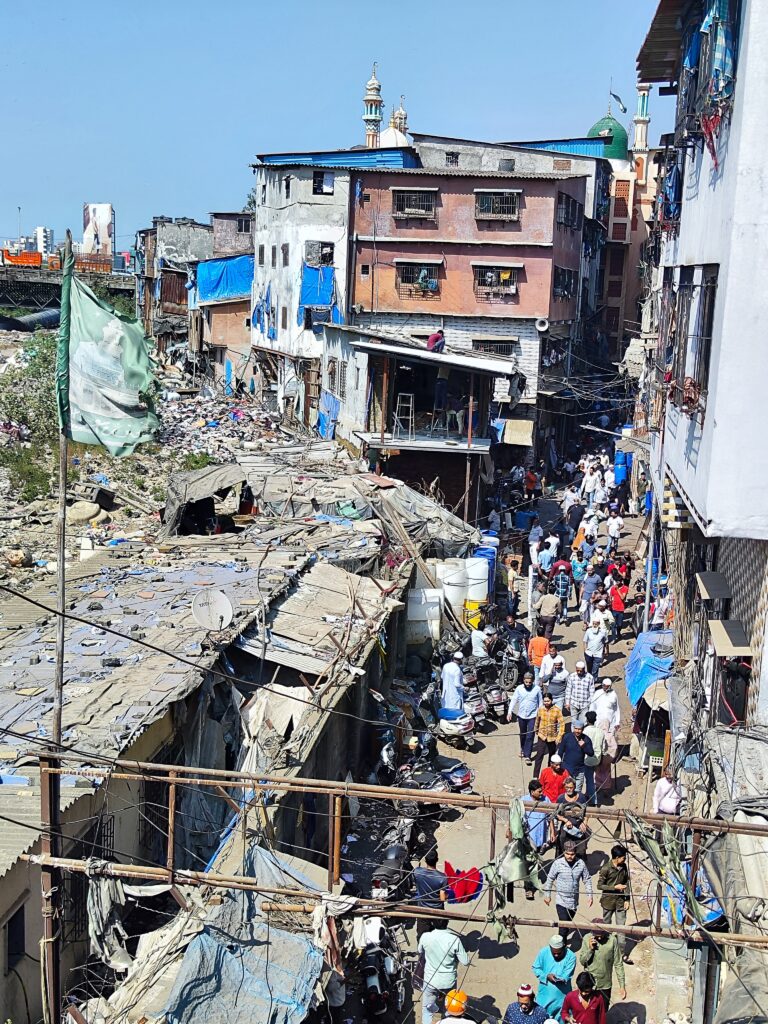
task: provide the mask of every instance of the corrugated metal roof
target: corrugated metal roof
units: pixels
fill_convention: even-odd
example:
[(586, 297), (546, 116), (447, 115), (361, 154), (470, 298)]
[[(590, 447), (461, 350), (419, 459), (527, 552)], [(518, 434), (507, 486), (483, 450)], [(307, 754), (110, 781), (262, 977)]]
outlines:
[(566, 139), (541, 140), (510, 143), (508, 145), (523, 149), (536, 150), (543, 150), (571, 155), (600, 159), (604, 157), (605, 149), (612, 142), (613, 136), (601, 136), (592, 138), (581, 137)]
[[(175, 554), (156, 557), (148, 565), (138, 557), (117, 565), (99, 557), (73, 567), (68, 576), (68, 614), (86, 619), (88, 624), (68, 620), (65, 631), (64, 740), (83, 749), (106, 755), (121, 753), (174, 703), (191, 693), (218, 657), (218, 647), (208, 643), (208, 632), (195, 622), (191, 609), (192, 598), (203, 588), (222, 589), (235, 607), (234, 622), (222, 636), (232, 639), (250, 623), (260, 608), (259, 589), (267, 603), (288, 587), (309, 560), (299, 552), (270, 552), (259, 570), (264, 553), (255, 549), (243, 552), (239, 559), (192, 558)], [(38, 752), (40, 739), (50, 735), (56, 642), (55, 613), (42, 611), (18, 597), (0, 604), (0, 728), (30, 736), (29, 742), (6, 734), (0, 762), (12, 763), (15, 755)], [(35, 588), (28, 595), (51, 609), (55, 608), (55, 580)], [(103, 633), (101, 625), (119, 631), (123, 636)], [(176, 656), (196, 662), (198, 669), (183, 664)], [(149, 650), (140, 640), (155, 645), (160, 651)]]
[(418, 159), (415, 150), (409, 147), (371, 149), (365, 148), (349, 150), (283, 153), (256, 155), (260, 163), (252, 166), (305, 166), (332, 167), (340, 169), (353, 168), (398, 168), (406, 166), (415, 166)]
[(683, 27), (682, 19), (687, 5), (685, 0), (660, 0), (659, 4), (646, 37), (637, 57), (638, 80), (647, 83), (670, 83), (676, 81), (680, 71)]

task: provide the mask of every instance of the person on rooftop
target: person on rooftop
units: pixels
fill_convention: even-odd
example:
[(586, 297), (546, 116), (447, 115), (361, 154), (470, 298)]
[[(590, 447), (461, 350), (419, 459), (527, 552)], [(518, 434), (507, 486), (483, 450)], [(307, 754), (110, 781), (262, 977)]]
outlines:
[(427, 350), (439, 353), (443, 353), (445, 346), (445, 340), (443, 328), (440, 328), (428, 337), (427, 342)]

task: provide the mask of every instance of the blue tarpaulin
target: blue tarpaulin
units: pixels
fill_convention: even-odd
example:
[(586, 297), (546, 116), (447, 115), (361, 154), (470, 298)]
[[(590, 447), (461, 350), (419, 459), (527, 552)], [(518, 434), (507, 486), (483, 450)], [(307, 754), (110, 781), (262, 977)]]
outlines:
[(321, 390), (317, 425), (317, 429), (320, 436), (325, 439), (333, 439), (340, 406), (340, 400), (329, 392)]
[(201, 261), (197, 267), (197, 284), (198, 302), (203, 303), (250, 298), (254, 274), (254, 255), (240, 255), (236, 256)]
[[(322, 953), (305, 934), (289, 932), (269, 924), (260, 908), (261, 898), (256, 892), (228, 890), (220, 906), (209, 912), (204, 929), (188, 945), (163, 1011), (170, 1024), (232, 1024), (236, 1021), (263, 1022), (270, 1024), (298, 1024), (305, 1020), (323, 961)], [(257, 878), (266, 886), (297, 886), (315, 889), (311, 881), (276, 855), (259, 847), (251, 847), (246, 855), (243, 873)]]
[(625, 667), (625, 679), (628, 696), (633, 707), (637, 705), (648, 688), (655, 682), (671, 675), (674, 660), (672, 656), (661, 657), (654, 653), (653, 648), (658, 645), (668, 648), (671, 644), (673, 634), (671, 630), (663, 631), (651, 631), (640, 633)]
[(331, 266), (312, 267), (304, 264), (302, 270), (302, 277), (297, 320), (300, 325), (304, 325), (305, 307), (323, 307), (331, 310), (330, 323), (339, 324), (343, 322), (337, 303), (335, 280), (335, 269)]

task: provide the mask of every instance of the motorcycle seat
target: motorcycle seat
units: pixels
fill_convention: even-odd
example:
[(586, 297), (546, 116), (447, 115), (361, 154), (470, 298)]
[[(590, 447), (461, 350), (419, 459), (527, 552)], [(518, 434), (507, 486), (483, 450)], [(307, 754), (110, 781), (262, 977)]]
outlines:
[(465, 716), (466, 712), (460, 709), (442, 708), (438, 712), (438, 718), (447, 721), (455, 721)]

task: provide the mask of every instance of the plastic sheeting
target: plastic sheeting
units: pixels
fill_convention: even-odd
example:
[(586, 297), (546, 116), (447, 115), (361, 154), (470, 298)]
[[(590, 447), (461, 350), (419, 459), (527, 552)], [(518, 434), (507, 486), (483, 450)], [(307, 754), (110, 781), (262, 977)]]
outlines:
[(330, 323), (341, 324), (343, 320), (337, 304), (335, 276), (335, 269), (331, 266), (310, 267), (305, 263), (302, 269), (302, 277), (297, 319), (300, 326), (304, 324), (305, 308), (324, 307), (330, 309)]
[[(269, 925), (260, 909), (261, 896), (254, 892), (229, 890), (222, 904), (207, 919), (205, 931), (194, 938), (187, 948), (165, 1008), (165, 1015), (170, 1024), (230, 1024), (237, 1020), (283, 1024), (298, 1024), (305, 1019), (323, 961), (322, 953), (305, 935), (291, 933)], [(287, 869), (286, 862), (260, 847), (251, 847), (246, 857), (246, 874), (256, 876), (264, 886), (295, 886), (315, 889), (311, 882), (297, 871)]]
[(333, 439), (340, 409), (340, 400), (329, 392), (321, 390), (317, 426), (318, 434), (325, 439)]
[(658, 680), (667, 678), (671, 674), (674, 660), (672, 656), (661, 657), (654, 653), (653, 648), (658, 645), (669, 646), (672, 641), (672, 631), (649, 631), (639, 634), (625, 669), (625, 679), (628, 696), (633, 707), (637, 705), (648, 688)]
[(240, 255), (231, 257), (201, 261), (197, 267), (197, 294), (199, 303), (205, 303), (250, 298), (254, 274), (254, 255)]
[(168, 483), (163, 525), (159, 534), (159, 539), (166, 539), (175, 534), (180, 524), (183, 508), (186, 504), (222, 493), (246, 480), (246, 472), (236, 463), (212, 466), (197, 470), (175, 474), (170, 477)]

